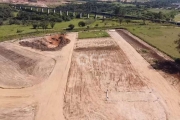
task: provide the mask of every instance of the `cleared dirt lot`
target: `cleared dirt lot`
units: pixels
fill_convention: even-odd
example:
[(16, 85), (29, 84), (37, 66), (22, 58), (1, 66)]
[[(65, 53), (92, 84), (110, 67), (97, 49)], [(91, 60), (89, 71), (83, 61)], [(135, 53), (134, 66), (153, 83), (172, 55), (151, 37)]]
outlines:
[(145, 78), (142, 78), (133, 67), (128, 59), (124, 53), (113, 40), (112, 38), (101, 39), (94, 39), (80, 40), (74, 45), (76, 46), (73, 54), (71, 66), (69, 73), (68, 81), (66, 90), (64, 108), (64, 114), (67, 120), (133, 120), (137, 119), (142, 120), (153, 120), (151, 119), (160, 120), (166, 120), (166, 111), (158, 100), (158, 97), (154, 94), (152, 89), (148, 88), (148, 86), (143, 82)]
[(10, 107), (11, 108), (0, 108), (0, 120), (33, 120), (35, 119), (35, 115), (37, 108), (36, 110), (36, 106), (21, 106), (23, 107), (18, 107), (14, 108)]
[[(180, 117), (180, 109), (179, 105), (180, 97), (179, 92), (170, 85), (157, 71), (153, 69), (147, 61), (129, 44), (115, 31), (108, 31), (111, 37), (99, 39), (85, 39), (76, 41), (77, 37), (77, 33), (70, 33), (66, 36), (72, 41), (60, 50), (56, 51), (41, 51), (34, 49), (21, 47), (15, 42), (12, 43), (8, 42), (4, 42), (0, 44), (2, 52), (1, 56), (18, 66), (20, 70), (24, 71), (27, 75), (31, 74), (25, 68), (20, 67), (23, 61), (28, 61), (25, 66), (37, 66), (41, 63), (50, 63), (48, 62), (42, 62), (47, 60), (54, 59), (56, 62), (52, 71), (45, 81), (33, 85), (33, 86), (21, 89), (0, 89), (0, 120), (168, 120), (178, 120)], [(5, 50), (9, 52), (7, 56), (3, 55)], [(34, 77), (39, 77), (34, 74), (33, 74)]]

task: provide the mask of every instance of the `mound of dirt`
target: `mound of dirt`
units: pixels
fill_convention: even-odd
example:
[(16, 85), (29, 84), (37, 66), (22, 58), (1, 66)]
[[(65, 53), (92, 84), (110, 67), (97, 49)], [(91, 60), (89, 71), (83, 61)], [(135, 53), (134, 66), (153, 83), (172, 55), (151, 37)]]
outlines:
[(61, 49), (63, 47), (70, 42), (70, 40), (66, 38), (67, 37), (63, 34), (57, 34), (55, 35), (46, 36), (43, 38), (39, 39), (35, 39), (31, 41), (20, 41), (19, 44), (26, 47), (30, 47), (36, 49), (38, 49), (44, 51), (53, 51)]

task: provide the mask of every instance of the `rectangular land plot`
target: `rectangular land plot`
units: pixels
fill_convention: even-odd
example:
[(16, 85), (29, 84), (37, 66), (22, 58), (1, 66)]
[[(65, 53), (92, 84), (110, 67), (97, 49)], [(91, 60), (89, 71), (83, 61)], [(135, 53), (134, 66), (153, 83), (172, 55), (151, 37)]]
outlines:
[[(162, 119), (166, 119), (166, 114), (163, 108), (160, 103), (156, 101), (157, 97), (152, 94), (150, 89), (148, 89), (147, 85), (141, 80), (145, 78), (143, 78), (137, 73), (124, 53), (121, 49), (117, 47), (116, 43), (110, 38), (105, 40), (103, 39), (89, 40), (83, 42), (88, 43), (90, 48), (89, 50), (87, 46), (86, 49), (80, 49), (88, 45), (86, 45), (83, 46), (78, 43), (83, 41), (77, 41), (75, 46), (75, 50), (73, 54), (68, 80), (65, 96), (64, 111), (65, 118), (68, 120), (127, 120), (125, 119), (132, 120), (142, 118), (141, 120), (148, 119), (155, 119), (153, 118)], [(108, 43), (112, 41), (113, 45)], [(105, 42), (99, 42), (103, 40)], [(95, 49), (90, 49), (93, 47)], [(107, 47), (109, 49), (104, 49)], [(97, 48), (101, 47), (101, 49)]]

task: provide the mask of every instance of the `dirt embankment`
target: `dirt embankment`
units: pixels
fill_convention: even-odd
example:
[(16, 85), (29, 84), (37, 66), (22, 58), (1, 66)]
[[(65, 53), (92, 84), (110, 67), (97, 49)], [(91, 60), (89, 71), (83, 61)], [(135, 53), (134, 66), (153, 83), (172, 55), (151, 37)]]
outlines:
[(19, 46), (14, 45), (16, 44), (5, 42), (7, 43), (1, 43), (0, 46), (0, 67), (1, 65), (0, 74), (0, 87), (3, 88), (22, 88), (32, 86), (35, 84), (37, 84), (47, 79), (48, 77), (51, 73), (54, 67), (55, 63), (56, 62), (52, 59), (48, 57), (41, 55), (37, 53), (33, 52), (23, 49)]
[(132, 35), (132, 34), (125, 30), (116, 30), (122, 37), (125, 40), (140, 54), (141, 54), (141, 56), (149, 62), (154, 69), (158, 70), (161, 75), (166, 78), (167, 81), (177, 89), (180, 91), (180, 73), (179, 75), (180, 70), (180, 66), (176, 63), (169, 57), (163, 53), (152, 47), (143, 41), (136, 37)]

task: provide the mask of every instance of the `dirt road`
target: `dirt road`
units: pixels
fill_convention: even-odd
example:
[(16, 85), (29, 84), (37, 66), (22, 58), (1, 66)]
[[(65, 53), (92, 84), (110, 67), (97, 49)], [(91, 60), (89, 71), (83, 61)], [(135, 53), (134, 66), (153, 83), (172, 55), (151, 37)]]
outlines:
[(71, 61), (71, 57), (73, 49), (73, 47), (77, 37), (77, 33), (71, 33), (66, 36), (72, 41), (69, 44), (60, 51), (54, 52), (59, 55), (55, 57), (56, 63), (55, 67), (48, 80), (47, 80), (40, 84), (36, 85), (32, 87), (21, 89), (1, 89), (0, 92), (0, 120), (59, 120), (63, 120), (63, 109), (64, 91), (65, 90), (68, 73)]
[(180, 96), (177, 90), (175, 89), (170, 85), (168, 83), (158, 72), (151, 68), (149, 63), (146, 61), (144, 59), (137, 51), (124, 40), (123, 39), (118, 33), (114, 31), (110, 31), (109, 33), (114, 40), (116, 41), (123, 51), (127, 56), (134, 68), (136, 68), (136, 69), (141, 76), (146, 78), (144, 82), (152, 89), (154, 94), (158, 97), (158, 101), (162, 104), (166, 112), (166, 115), (167, 119), (172, 120), (176, 120), (180, 119), (180, 114), (179, 112), (180, 108), (179, 104), (180, 100)]

